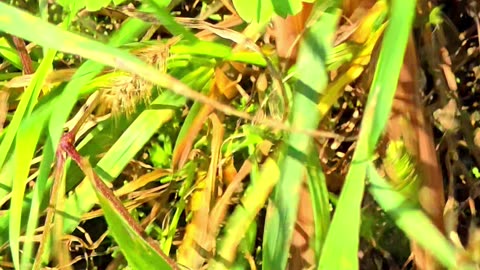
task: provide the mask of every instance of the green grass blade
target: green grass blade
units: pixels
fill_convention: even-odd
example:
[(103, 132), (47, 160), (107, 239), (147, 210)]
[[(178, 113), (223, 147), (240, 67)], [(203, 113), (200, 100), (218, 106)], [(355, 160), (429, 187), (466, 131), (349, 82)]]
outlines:
[(153, 0), (148, 0), (145, 2), (149, 3), (154, 11), (155, 16), (170, 33), (175, 36), (181, 36), (185, 39), (189, 41), (195, 41), (199, 39), (190, 31), (175, 21), (175, 19), (166, 11), (165, 7)]
[(23, 94), (18, 106), (12, 119), (8, 127), (8, 129), (0, 145), (0, 168), (2, 167), (13, 144), (14, 139), (17, 131), (23, 119), (30, 114), (38, 100), (38, 96), (48, 73), (51, 67), (54, 55), (54, 53), (49, 55), (43, 60), (41, 65), (35, 74), (31, 82)]
[(359, 241), (360, 219), (360, 207), (364, 192), (366, 163), (363, 161), (359, 162), (358, 160), (352, 162), (351, 166), (347, 175), (347, 179), (343, 187), (343, 189), (338, 201), (336, 211), (332, 220), (324, 245), (320, 259), (319, 269), (358, 269), (358, 259), (357, 254)]
[[(191, 99), (207, 103), (229, 114), (246, 117), (245, 113), (235, 110), (230, 107), (209, 98), (193, 90), (186, 85), (169, 75), (158, 71), (127, 52), (60, 29), (51, 24), (46, 23), (35, 17), (27, 13), (7, 5), (0, 2), (0, 8), (6, 12), (0, 15), (0, 30), (14, 34), (20, 37), (37, 43), (46, 47), (53, 48), (65, 52), (79, 55), (88, 59), (92, 59), (99, 63), (113, 67), (117, 69), (135, 74), (146, 80), (163, 88), (167, 89)], [(48, 37), (45, 35), (38, 35), (35, 33), (49, 33)], [(31, 29), (27, 32), (22, 30), (24, 29)]]
[(29, 121), (29, 125), (22, 126), (18, 133), (14, 155), (15, 161), (15, 181), (13, 182), (12, 193), (12, 198), (10, 204), (10, 211), (9, 234), (10, 246), (13, 262), (16, 269), (28, 269), (27, 265), (20, 265), (20, 245), (19, 241), (22, 225), (22, 205), (30, 166), (30, 162), (25, 162), (33, 159), (35, 149), (46, 119), (44, 119), (43, 123)]
[(394, 220), (398, 227), (404, 231), (409, 238), (415, 241), (427, 250), (441, 263), (449, 269), (458, 269), (456, 259), (457, 255), (454, 248), (438, 229), (433, 224), (429, 218), (416, 203), (403, 195), (379, 175), (374, 165), (371, 162), (368, 167), (368, 176), (371, 183), (369, 190), (379, 204)]
[[(48, 182), (48, 178), (50, 174), (51, 166), (54, 160), (56, 145), (53, 145), (51, 141), (47, 140), (44, 146), (42, 160), (39, 170), (39, 176), (37, 179), (33, 192), (30, 194), (31, 198), (31, 202), (30, 211), (28, 217), (28, 222), (26, 226), (25, 239), (23, 250), (22, 265), (31, 263), (32, 252), (34, 248), (34, 244), (33, 240), (39, 221), (42, 210), (46, 208), (46, 203), (42, 201), (45, 197), (45, 194), (51, 194), (50, 190), (50, 186)], [(25, 199), (29, 201), (29, 198)]]
[(181, 220), (181, 216), (184, 212), (187, 205), (188, 200), (187, 200), (195, 180), (196, 174), (197, 164), (194, 162), (188, 164), (183, 168), (181, 169), (185, 171), (186, 176), (184, 181), (179, 189), (178, 194), (180, 198), (177, 202), (175, 206), (175, 212), (171, 220), (171, 222), (167, 229), (164, 233), (165, 236), (161, 239), (160, 244), (162, 251), (166, 254), (170, 254), (173, 243), (173, 241)]
[[(194, 121), (204, 104), (197, 102), (195, 102), (191, 107), (188, 114), (185, 119), (180, 129), (175, 143), (175, 147), (173, 153), (178, 152), (177, 148), (182, 144), (182, 142), (188, 134), (192, 125)], [(207, 81), (204, 82), (204, 87), (199, 89), (202, 89), (202, 93), (206, 93), (210, 90), (211, 86), (211, 78), (213, 78), (214, 73), (214, 69), (212, 68), (205, 70), (202, 67), (196, 70), (203, 73), (199, 73), (196, 80), (207, 79), (206, 76), (200, 77), (201, 74), (209, 74), (210, 76)]]
[(4, 59), (2, 60), (7, 61), (10, 63), (15, 67), (20, 70), (22, 70), (22, 64), (19, 56), (14, 47), (11, 46), (6, 38), (7, 37), (1, 37), (0, 40), (0, 56)]
[[(11, 191), (12, 190), (13, 178), (14, 164), (13, 157), (11, 156), (5, 161), (4, 165), (0, 171), (0, 198), (6, 198)], [(1, 232), (3, 228), (0, 227)]]
[[(29, 117), (23, 120), (20, 129), (26, 129), (34, 127), (36, 125), (40, 127), (44, 127), (47, 120), (50, 115), (53, 102), (58, 96), (58, 91), (54, 91), (47, 96), (43, 98), (38, 106)], [(11, 219), (11, 212), (10, 210), (5, 214), (0, 217), (0, 242), (3, 246), (8, 240), (9, 223)], [(30, 200), (23, 200), (22, 221), (26, 218), (27, 212), (30, 206)], [(6, 179), (0, 179), (1, 183), (7, 187), (14, 184), (7, 183), (3, 181)], [(26, 161), (28, 162), (23, 161), (22, 163), (28, 163), (24, 166), (30, 166), (30, 160)], [(8, 163), (12, 161), (12, 157), (9, 156)], [(21, 166), (16, 163), (14, 167)], [(25, 224), (22, 222), (22, 228)]]
[(132, 269), (172, 269), (169, 263), (154, 249), (151, 246), (145, 239), (134, 230), (131, 227), (116, 211), (108, 200), (97, 192), (98, 198), (106, 219), (109, 226), (109, 231), (119, 245), (124, 255)]
[(237, 259), (233, 266), (232, 265), (231, 270), (240, 270), (249, 269), (249, 263), (246, 258), (246, 255), (253, 255), (254, 251), (257, 234), (257, 222), (254, 220), (249, 227), (244, 237), (240, 243), (238, 248), (238, 252)]
[(241, 203), (237, 206), (225, 225), (223, 237), (219, 240), (216, 258), (209, 261), (210, 268), (215, 270), (228, 269), (233, 265), (239, 244), (246, 234), (253, 221), (264, 204), (279, 178), (279, 167), (273, 159), (269, 158), (264, 163), (258, 179), (253, 180), (247, 189), (241, 200)]
[(322, 247), (326, 237), (330, 223), (330, 206), (328, 189), (326, 183), (326, 179), (321, 167), (318, 153), (315, 150), (311, 157), (308, 168), (308, 186), (311, 197), (314, 216), (315, 232), (314, 239), (310, 240), (314, 249), (317, 261), (320, 259)]
[[(266, 222), (263, 249), (263, 257), (264, 269), (285, 269), (289, 255), (290, 244), (295, 222), (297, 217), (300, 187), (307, 172), (305, 166), (312, 148), (312, 138), (305, 134), (295, 133), (286, 138), (285, 157), (279, 163), (281, 174), (279, 182), (275, 188)], [(316, 106), (320, 93), (326, 88), (328, 81), (325, 64), (327, 56), (332, 46), (332, 41), (339, 16), (338, 4), (336, 0), (322, 3), (328, 7), (319, 19), (307, 31), (301, 45), (297, 62), (298, 83), (296, 84), (291, 121), (293, 127), (301, 129), (316, 129), (320, 117)], [(314, 12), (322, 12), (319, 5)]]
[(404, 1), (394, 0), (390, 9), (390, 21), (387, 27), (381, 49), (376, 71), (367, 103), (357, 145), (350, 168), (347, 174), (346, 180), (328, 233), (320, 262), (319, 269), (358, 269), (359, 265), (357, 256), (359, 241), (360, 219), (360, 209), (364, 191), (367, 164), (373, 154), (380, 136), (383, 131), (389, 116), (408, 39), (410, 33), (415, 11), (415, 0)]
[[(29, 268), (32, 259), (33, 247), (33, 239), (37, 222), (39, 201), (33, 201), (32, 204), (33, 208), (30, 210), (31, 215), (27, 222), (27, 227), (30, 229), (26, 231), (21, 264), (22, 269)], [(44, 72), (44, 80), (53, 63), (54, 58), (57, 52), (53, 50), (48, 50), (37, 71), (38, 72)], [(31, 140), (28, 138), (23, 138), (22, 135), (26, 135), (19, 132), (17, 136), (16, 152), (15, 155), (17, 155), (21, 152), (20, 149), (24, 147), (23, 142)], [(23, 166), (17, 170), (24, 170), (25, 176), (27, 178), (30, 166), (27, 162), (22, 162), (16, 166)], [(36, 131), (41, 129), (43, 125), (42, 122), (30, 122), (33, 124), (32, 128)], [(22, 203), (17, 204), (17, 210), (11, 212), (18, 214), (21, 218), (22, 214)], [(38, 84), (34, 79), (31, 83), (37, 83), (38, 91), (39, 92), (43, 84)], [(27, 179), (16, 177), (15, 181), (23, 182)], [(34, 145), (33, 148), (26, 151), (31, 151), (32, 158), (33, 157)], [(39, 137), (33, 137), (34, 141), (36, 143)], [(34, 103), (28, 110), (32, 112)], [(23, 157), (23, 160), (31, 160)], [(31, 136), (27, 132), (26, 136)], [(13, 214), (11, 218), (15, 218)], [(21, 228), (21, 221), (19, 225)], [(34, 94), (38, 96), (38, 93)]]
[[(15, 137), (16, 137), (14, 152), (15, 158), (15, 180), (12, 187), (12, 198), (10, 206), (11, 217), (9, 225), (9, 234), (13, 261), (16, 268), (24, 269), (29, 268), (23, 265), (20, 267), (19, 254), (19, 239), (21, 231), (22, 208), (22, 204), (25, 192), (27, 178), (28, 178), (30, 166), (30, 160), (32, 160), (40, 134), (44, 126), (44, 121), (33, 122), (29, 121), (29, 126), (23, 126), (19, 129), (22, 120), (30, 115), (37, 101), (38, 96), (48, 73), (50, 69), (55, 55), (55, 51), (50, 51), (43, 60), (26, 90), (15, 113), (13, 122), (15, 121), (14, 125), (9, 129), (0, 146), (0, 166), (3, 164)], [(27, 257), (32, 254), (26, 253)]]
[(231, 61), (236, 61), (264, 67), (266, 66), (265, 58), (261, 55), (255, 52), (233, 51), (231, 47), (219, 43), (208, 41), (203, 41), (199, 40), (199, 41), (187, 43), (181, 42), (175, 44), (170, 48), (170, 52), (174, 55), (179, 55), (183, 54), (203, 56), (218, 58)]
[[(96, 62), (104, 64), (124, 70), (138, 73), (131, 69), (140, 68), (139, 72), (146, 76), (146, 73), (159, 73), (152, 68), (147, 67), (143, 62), (126, 52), (108, 45), (68, 32), (16, 8), (0, 2), (0, 8), (4, 11), (0, 16), (0, 29), (6, 32), (37, 43), (39, 45), (82, 56), (86, 58), (95, 60)], [(49, 35), (39, 35), (36, 33), (49, 33)], [(77, 73), (84, 75), (79, 70)], [(24, 31), (24, 29), (30, 29), (30, 31)]]

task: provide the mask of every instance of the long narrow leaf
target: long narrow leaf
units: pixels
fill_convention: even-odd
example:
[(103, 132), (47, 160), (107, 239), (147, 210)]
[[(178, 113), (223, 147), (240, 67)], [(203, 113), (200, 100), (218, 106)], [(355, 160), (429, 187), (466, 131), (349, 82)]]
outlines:
[(263, 165), (259, 177), (250, 184), (241, 200), (242, 203), (237, 206), (233, 214), (228, 220), (224, 230), (225, 232), (224, 236), (220, 239), (216, 258), (210, 261), (211, 269), (219, 270), (230, 269), (234, 262), (238, 246), (267, 198), (279, 178), (279, 170), (278, 166), (274, 160), (268, 157)]
[(419, 208), (417, 204), (398, 191), (384, 179), (379, 175), (374, 165), (370, 162), (368, 169), (368, 176), (371, 183), (370, 190), (375, 199), (386, 212), (392, 216), (397, 226), (405, 232), (409, 238), (414, 240), (436, 257), (436, 259), (449, 269), (457, 269), (456, 254), (453, 247), (437, 228), (433, 224), (427, 215)]
[[(28, 268), (30, 264), (33, 251), (33, 238), (37, 224), (38, 213), (40, 204), (39, 201), (33, 201), (28, 221), (28, 227), (23, 248), (23, 254), (21, 264), (23, 268)], [(40, 134), (37, 134), (38, 137), (32, 137), (27, 127), (27, 132), (23, 134), (19, 132), (17, 136), (17, 141), (15, 153), (16, 157), (25, 155), (19, 150), (24, 147), (23, 143), (27, 141), (36, 143)], [(51, 68), (56, 51), (52, 50), (48, 50), (46, 56), (41, 63), (37, 71), (45, 73), (44, 77)], [(16, 171), (24, 173), (25, 179), (15, 177), (15, 181), (20, 183), (25, 181), (30, 167), (26, 162), (17, 163), (17, 167)], [(10, 211), (12, 214), (18, 214), (21, 218), (22, 208), (22, 203), (19, 203), (16, 207), (15, 211), (12, 207)], [(42, 123), (36, 122), (31, 122), (34, 133), (40, 130)], [(32, 149), (24, 149), (31, 152), (32, 157), (35, 149), (34, 144)], [(43, 84), (43, 81), (41, 85), (37, 83), (38, 91), (40, 91)], [(30, 108), (28, 108), (29, 114), (33, 109), (34, 104), (31, 104)], [(21, 160), (31, 160), (23, 156)], [(21, 221), (17, 226), (21, 227)], [(34, 83), (35, 79), (31, 82)], [(15, 215), (12, 216), (13, 219)]]
[[(169, 89), (176, 93), (191, 99), (207, 103), (218, 109), (228, 114), (235, 115), (240, 117), (249, 118), (245, 113), (236, 110), (217, 101), (212, 100), (205, 96), (193, 90), (176, 79), (149, 66), (137, 58), (127, 52), (75, 34), (62, 30), (35, 17), (27, 13), (0, 2), (0, 9), (6, 12), (0, 14), (0, 30), (16, 35), (30, 41), (33, 41), (41, 45), (61, 51), (78, 55), (112, 67), (138, 75), (142, 78), (163, 88)], [(36, 33), (49, 33), (49, 35), (39, 35)], [(30, 31), (23, 31), (23, 29), (30, 29)]]
[[(295, 223), (297, 216), (300, 188), (307, 171), (305, 166), (312, 147), (312, 138), (306, 134), (296, 133), (289, 136), (284, 147), (285, 157), (278, 162), (281, 172), (279, 182), (275, 188), (266, 222), (263, 246), (264, 250), (263, 255), (264, 269), (285, 269), (289, 255), (290, 244)], [(295, 91), (291, 121), (293, 127), (303, 129), (314, 129), (318, 126), (319, 116), (316, 106), (320, 94), (325, 88), (328, 82), (327, 74), (325, 65), (327, 56), (332, 46), (332, 41), (339, 15), (338, 1), (328, 1), (326, 10), (321, 10), (319, 5), (314, 12), (321, 13), (321, 17), (307, 31), (303, 42), (300, 47), (297, 72), (298, 80)]]
[(311, 196), (315, 228), (314, 239), (309, 242), (312, 243), (315, 253), (317, 262), (319, 261), (322, 249), (328, 230), (330, 223), (330, 212), (329, 195), (325, 175), (322, 171), (319, 158), (319, 154), (315, 150), (311, 157), (310, 166), (308, 166), (308, 182), (309, 192)]
[[(38, 96), (54, 59), (55, 52), (51, 51), (44, 59), (41, 64), (20, 102), (21, 109), (17, 108), (14, 118), (15, 124), (8, 130), (7, 135), (2, 141), (0, 153), (0, 167), (1, 167), (9, 151), (14, 138), (16, 137), (15, 150), (15, 179), (12, 190), (12, 198), (10, 207), (11, 217), (9, 225), (9, 232), (11, 244), (11, 249), (14, 265), (20, 269), (19, 252), (19, 244), (18, 240), (20, 236), (22, 219), (22, 203), (25, 192), (26, 184), (30, 167), (30, 163), (25, 161), (32, 160), (40, 134), (43, 129), (45, 120), (37, 122), (30, 122), (29, 126), (22, 126), (17, 136), (17, 128), (20, 127), (23, 118), (30, 115), (37, 101)], [(32, 247), (27, 239), (27, 248)], [(31, 252), (27, 251), (26, 257), (29, 257)]]
[(341, 193), (325, 244), (320, 262), (319, 269), (358, 269), (359, 265), (357, 256), (358, 252), (360, 223), (360, 209), (364, 191), (367, 166), (368, 162), (372, 156), (379, 138), (383, 131), (389, 116), (396, 88), (409, 34), (411, 30), (415, 9), (415, 0), (406, 1), (394, 0), (390, 9), (390, 21), (387, 27), (382, 45), (378, 63), (361, 126), (357, 147)]

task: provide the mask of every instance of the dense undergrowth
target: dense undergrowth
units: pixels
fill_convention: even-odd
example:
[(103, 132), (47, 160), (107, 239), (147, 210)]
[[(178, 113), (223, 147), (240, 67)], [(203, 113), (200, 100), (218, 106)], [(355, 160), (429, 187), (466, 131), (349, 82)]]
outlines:
[(0, 256), (0, 267), (7, 269), (416, 269), (475, 269), (479, 263), (477, 215), (480, 158), (479, 73), (479, 7), (472, 1), (441, 2), (404, 0), (378, 1), (225, 0), (213, 1), (150, 0), (146, 1), (24, 1), (0, 2)]

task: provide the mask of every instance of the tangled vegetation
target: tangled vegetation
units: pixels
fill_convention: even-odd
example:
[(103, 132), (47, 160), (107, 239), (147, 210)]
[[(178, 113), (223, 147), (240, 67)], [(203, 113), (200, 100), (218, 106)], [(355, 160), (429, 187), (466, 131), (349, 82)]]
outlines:
[(446, 3), (423, 0), (182, 0), (63, 0), (51, 1), (15, 0), (0, 4), (0, 268), (14, 269), (476, 269), (480, 264), (476, 207), (479, 202), (478, 181), (480, 177), (479, 54), (480, 7), (475, 0)]

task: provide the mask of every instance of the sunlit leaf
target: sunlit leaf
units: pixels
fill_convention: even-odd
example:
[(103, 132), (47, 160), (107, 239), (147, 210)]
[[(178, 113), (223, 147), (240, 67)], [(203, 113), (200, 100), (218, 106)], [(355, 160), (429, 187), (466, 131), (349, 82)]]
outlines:
[(320, 269), (358, 269), (359, 265), (358, 257), (360, 220), (360, 211), (364, 190), (367, 166), (369, 161), (373, 156), (377, 143), (387, 122), (391, 108), (409, 35), (411, 30), (414, 14), (415, 1), (403, 1), (397, 0), (391, 2), (391, 15), (382, 44), (380, 55), (368, 99), (355, 152), (350, 166), (325, 243), (319, 265)]
[[(269, 207), (266, 221), (263, 248), (263, 263), (264, 269), (285, 269), (289, 255), (290, 244), (297, 215), (300, 189), (307, 173), (306, 166), (312, 150), (312, 138), (306, 134), (298, 133), (292, 133), (287, 138), (282, 150), (284, 157), (279, 159), (280, 175), (279, 183), (275, 187)], [(297, 77), (298, 81), (294, 90), (293, 103), (293, 109), (291, 119), (291, 123), (293, 127), (305, 129), (314, 129), (318, 125), (319, 115), (316, 105), (320, 94), (325, 88), (328, 82), (326, 67), (327, 54), (331, 50), (333, 37), (340, 11), (337, 9), (338, 1), (329, 1), (326, 11), (319, 6), (313, 12), (323, 13), (321, 17), (308, 29), (301, 45), (298, 58)]]

